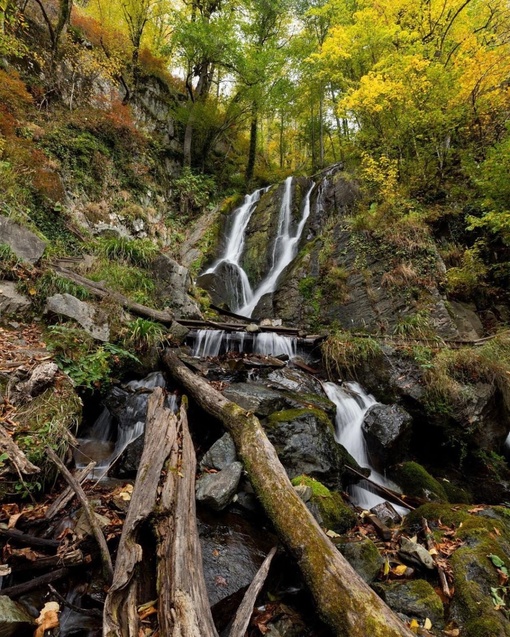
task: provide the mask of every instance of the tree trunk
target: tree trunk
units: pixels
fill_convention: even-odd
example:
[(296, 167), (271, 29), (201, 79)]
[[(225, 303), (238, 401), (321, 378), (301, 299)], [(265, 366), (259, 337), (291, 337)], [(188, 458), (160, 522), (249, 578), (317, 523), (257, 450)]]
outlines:
[(130, 504), (118, 549), (113, 582), (105, 601), (103, 637), (139, 637), (141, 627), (137, 608), (153, 599), (151, 591), (143, 591), (141, 576), (154, 553), (153, 547), (144, 555), (143, 541), (147, 536), (148, 523), (154, 528), (156, 537), (157, 576), (156, 589), (160, 637), (218, 637), (211, 615), (202, 569), (202, 561), (195, 515), (195, 454), (188, 429), (184, 404), (178, 417), (165, 406), (165, 391), (157, 387), (149, 400), (146, 422), (144, 447)]
[(246, 171), (246, 182), (249, 184), (253, 178), (256, 158), (258, 125), (258, 116), (256, 104), (252, 104), (252, 113), (250, 127), (250, 133), (249, 150), (248, 161)]
[(326, 536), (293, 488), (275, 451), (256, 417), (228, 400), (205, 381), (192, 373), (178, 358), (176, 354), (167, 349), (162, 358), (170, 372), (189, 392), (201, 407), (221, 421), (232, 436), (249, 478), (258, 497), (283, 542), (296, 560), (311, 591), (320, 614), (339, 637), (411, 637), (412, 633), (364, 582)]

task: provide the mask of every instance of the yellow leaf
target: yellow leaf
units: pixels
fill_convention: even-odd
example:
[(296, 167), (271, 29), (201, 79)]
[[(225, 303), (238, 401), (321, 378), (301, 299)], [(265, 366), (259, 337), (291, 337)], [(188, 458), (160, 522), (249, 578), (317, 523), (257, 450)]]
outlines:
[(388, 560), (385, 560), (383, 568), (383, 575), (386, 576), (388, 575), (390, 571), (390, 567), (389, 562)]
[(417, 620), (416, 619), (412, 619), (410, 625), (410, 630), (415, 633), (417, 633), (419, 628), (419, 624)]
[(36, 289), (32, 287), (33, 288), (30, 288), (28, 292), (30, 294), (28, 295), (35, 296), (37, 294), (37, 290)]
[(393, 568), (392, 571), (393, 573), (398, 576), (403, 576), (407, 569), (408, 568), (404, 565), (399, 565)]
[(430, 630), (432, 627), (432, 623), (430, 619), (428, 618), (426, 618), (424, 623), (424, 627), (426, 630)]
[(326, 535), (331, 538), (337, 538), (341, 536), (337, 533), (331, 530), (327, 530), (329, 531), (326, 531)]

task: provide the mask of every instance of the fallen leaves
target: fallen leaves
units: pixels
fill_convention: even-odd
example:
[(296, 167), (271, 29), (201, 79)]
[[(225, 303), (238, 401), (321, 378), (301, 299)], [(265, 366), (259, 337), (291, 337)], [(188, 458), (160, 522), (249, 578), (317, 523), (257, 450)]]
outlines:
[(44, 637), (45, 630), (48, 630), (59, 627), (59, 621), (58, 614), (60, 610), (59, 604), (56, 602), (47, 602), (41, 611), (39, 616), (35, 621), (38, 626), (34, 633), (34, 637)]

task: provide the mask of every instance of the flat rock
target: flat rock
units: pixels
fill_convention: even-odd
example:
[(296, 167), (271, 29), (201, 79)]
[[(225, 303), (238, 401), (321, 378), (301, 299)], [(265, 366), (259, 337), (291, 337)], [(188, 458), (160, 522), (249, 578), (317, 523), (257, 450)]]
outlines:
[(21, 605), (4, 595), (0, 595), (0, 637), (9, 637), (25, 625), (26, 626), (27, 634), (32, 634), (33, 628), (29, 628), (29, 624), (33, 624), (34, 620)]
[(0, 242), (8, 245), (17, 257), (34, 265), (41, 257), (45, 249), (46, 243), (28, 229), (14, 222), (8, 218), (0, 216)]
[(405, 537), (402, 537), (400, 549), (398, 552), (399, 557), (406, 563), (410, 564), (413, 566), (423, 567), (430, 570), (434, 570), (435, 566), (433, 558), (427, 549)]
[(110, 336), (110, 332), (108, 324), (103, 322), (99, 324), (96, 310), (91, 304), (84, 302), (69, 294), (65, 293), (51, 296), (47, 300), (45, 312), (50, 312), (62, 316), (73, 319), (79, 323), (83, 329), (87, 332), (94, 338), (100, 341), (107, 342)]
[(31, 306), (31, 301), (26, 297), (17, 292), (15, 282), (9, 281), (0, 281), (0, 316), (10, 316), (19, 315), (24, 310)]

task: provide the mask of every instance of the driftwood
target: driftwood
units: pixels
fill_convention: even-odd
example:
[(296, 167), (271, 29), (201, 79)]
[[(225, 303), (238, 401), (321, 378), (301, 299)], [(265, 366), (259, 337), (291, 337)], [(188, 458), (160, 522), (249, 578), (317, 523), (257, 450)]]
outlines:
[(113, 574), (113, 570), (110, 553), (103, 533), (99, 525), (97, 518), (87, 497), (81, 486), (69, 471), (61, 460), (50, 447), (46, 447), (47, 455), (60, 471), (62, 475), (69, 485), (74, 491), (82, 506), (88, 522), (91, 528), (100, 550), (103, 567), (103, 575), (106, 581), (111, 581)]
[(19, 447), (12, 439), (5, 428), (0, 424), (0, 452), (6, 453), (9, 459), (20, 474), (33, 474), (37, 473), (41, 470), (29, 461)]
[(229, 637), (244, 637), (246, 633), (257, 597), (267, 577), (272, 560), (276, 552), (276, 547), (273, 547), (265, 559), (245, 594), (237, 612), (233, 623), (229, 633)]
[(196, 459), (193, 445), (188, 428), (185, 408), (182, 405), (177, 423), (177, 438), (166, 466), (166, 477), (163, 485), (155, 528), (158, 541), (158, 577), (159, 593), (158, 616), (161, 637), (218, 637), (213, 621), (202, 568), (202, 557), (196, 522), (195, 495), (195, 479)]
[(370, 635), (374, 637), (411, 637), (413, 633), (399, 620), (382, 600), (370, 589), (330, 541), (297, 494), (257, 418), (253, 415), (228, 400), (205, 381), (192, 373), (179, 359), (175, 353), (167, 349), (162, 358), (173, 377), (181, 383), (203, 409), (221, 421), (232, 436), (245, 469), (257, 495), (281, 539), (296, 560), (310, 589), (320, 614), (338, 636), (363, 637)]
[(139, 598), (138, 577), (143, 569), (144, 552), (140, 542), (143, 524), (145, 530), (148, 521), (152, 522), (157, 540), (157, 581), (159, 634), (163, 637), (217, 637), (210, 611), (202, 569), (202, 562), (195, 517), (195, 454), (187, 426), (185, 408), (181, 407), (179, 418), (164, 406), (165, 394), (161, 388), (156, 388), (149, 400), (145, 431), (145, 444), (128, 512), (119, 545), (113, 583), (106, 598), (103, 633), (105, 637), (138, 637), (140, 626), (137, 608), (149, 600)]
[[(45, 519), (50, 520), (70, 502), (75, 495), (75, 493), (71, 486), (67, 486), (63, 492), (56, 498), (54, 502), (50, 505), (45, 514)], [(96, 461), (91, 461), (86, 467), (78, 471), (74, 477), (79, 484), (82, 484), (87, 478), (87, 477), (96, 465)]]

